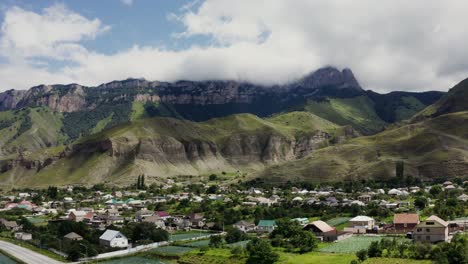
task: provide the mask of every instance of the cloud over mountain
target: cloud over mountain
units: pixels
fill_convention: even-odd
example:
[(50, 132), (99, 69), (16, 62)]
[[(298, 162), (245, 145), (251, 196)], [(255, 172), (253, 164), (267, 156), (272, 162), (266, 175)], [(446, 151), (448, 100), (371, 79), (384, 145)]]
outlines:
[(468, 3), (463, 1), (375, 1), (367, 0), (351, 1), (333, 0), (324, 2), (300, 0), (296, 1), (207, 0), (187, 5), (178, 13), (169, 15), (173, 22), (182, 24), (185, 28), (180, 32), (173, 32), (174, 37), (188, 39), (200, 37), (208, 38), (208, 44), (193, 44), (186, 48), (177, 50), (169, 47), (135, 45), (110, 54), (104, 54), (87, 47), (86, 42), (98, 38), (102, 34), (127, 34), (114, 31), (98, 18), (88, 18), (62, 5), (54, 5), (37, 13), (17, 7), (7, 9), (3, 20), (0, 41), (0, 90), (15, 88), (25, 88), (41, 83), (63, 83), (76, 82), (89, 85), (130, 77), (143, 77), (147, 79), (172, 81), (180, 79), (202, 80), (207, 79), (235, 79), (267, 84), (287, 82), (298, 78), (312, 70), (327, 65), (352, 68), (363, 87), (380, 91), (446, 89), (465, 77), (468, 70), (468, 54), (465, 50), (468, 39), (468, 29), (465, 25), (464, 12), (468, 7)]

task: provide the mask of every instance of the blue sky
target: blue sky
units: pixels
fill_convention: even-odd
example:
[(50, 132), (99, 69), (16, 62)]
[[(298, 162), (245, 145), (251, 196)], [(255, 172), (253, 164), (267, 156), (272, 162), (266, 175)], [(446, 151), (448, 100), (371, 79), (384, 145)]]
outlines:
[[(199, 37), (195, 40), (191, 39), (179, 39), (171, 37), (173, 32), (180, 32), (184, 30), (183, 24), (167, 19), (170, 14), (177, 14), (181, 12), (184, 6), (192, 2), (188, 0), (133, 0), (131, 5), (124, 4), (121, 0), (80, 0), (68, 1), (46, 0), (36, 1), (14, 0), (6, 0), (6, 3), (1, 4), (1, 8), (5, 10), (12, 6), (16, 6), (39, 13), (43, 9), (58, 3), (64, 3), (70, 9), (88, 18), (99, 18), (103, 23), (112, 27), (111, 31), (104, 34), (92, 41), (84, 41), (83, 45), (88, 48), (106, 54), (110, 54), (132, 46), (136, 44), (146, 46), (146, 45), (167, 47), (173, 49), (182, 49), (192, 45), (195, 41), (199, 43), (208, 42), (207, 38)], [(0, 13), (0, 20), (4, 20), (5, 12)]]
[(410, 2), (402, 0), (329, 0), (325, 1), (293, 0), (85, 0), (3, 0), (0, 4), (0, 91), (11, 89), (25, 89), (40, 84), (77, 83), (90, 86), (130, 77), (164, 81), (221, 79), (244, 81), (267, 85), (291, 82), (321, 67), (351, 68), (363, 88), (383, 92), (398, 90), (414, 91), (431, 90), (446, 90), (468, 76), (468, 54), (466, 50), (468, 35), (465, 18), (468, 2), (455, 0), (415, 0)]

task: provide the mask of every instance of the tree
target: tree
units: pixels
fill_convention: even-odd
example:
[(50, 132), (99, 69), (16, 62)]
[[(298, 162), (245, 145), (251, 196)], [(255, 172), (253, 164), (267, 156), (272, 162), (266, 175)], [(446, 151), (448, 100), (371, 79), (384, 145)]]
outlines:
[(209, 245), (210, 247), (217, 248), (221, 248), (223, 244), (223, 238), (220, 236), (216, 235), (212, 235), (210, 238)]
[(235, 243), (241, 241), (245, 239), (245, 235), (243, 232), (236, 228), (232, 228), (228, 229), (225, 239), (227, 243)]
[(217, 175), (215, 174), (211, 174), (209, 177), (209, 181), (213, 181), (217, 180)]
[(433, 186), (432, 186), (429, 192), (432, 196), (433, 197), (437, 197), (442, 191), (442, 187), (439, 185), (435, 185)]
[(141, 176), (140, 189), (145, 189), (146, 188), (145, 183), (145, 175), (143, 175)]
[(257, 238), (253, 238), (247, 245), (247, 251), (249, 255), (249, 256), (246, 263), (249, 264), (270, 264), (276, 262), (278, 259), (278, 255), (272, 251), (272, 249), (270, 245), (265, 241)]
[(381, 257), (382, 251), (380, 247), (380, 245), (378, 241), (373, 241), (370, 245), (368, 249), (368, 255), (370, 258), (377, 257)]
[(140, 189), (141, 181), (141, 175), (138, 175), (137, 184), (136, 185), (136, 189)]
[(363, 250), (360, 250), (356, 252), (356, 256), (358, 257), (359, 261), (363, 262), (363, 261), (367, 259), (367, 250), (365, 249), (361, 249)]
[(52, 199), (56, 199), (58, 195), (58, 191), (57, 187), (53, 186), (49, 186), (47, 192), (47, 196)]
[(404, 162), (402, 161), (397, 161), (395, 169), (396, 171), (396, 177), (398, 180), (402, 180), (404, 176)]
[(415, 207), (419, 208), (420, 209), (424, 209), (426, 207), (427, 203), (427, 199), (425, 197), (421, 196), (420, 196), (416, 198), (414, 202)]
[(291, 238), (290, 242), (293, 247), (299, 248), (300, 253), (304, 253), (309, 252), (316, 248), (318, 243), (317, 239), (316, 239), (315, 235), (308, 231), (303, 230), (301, 231)]

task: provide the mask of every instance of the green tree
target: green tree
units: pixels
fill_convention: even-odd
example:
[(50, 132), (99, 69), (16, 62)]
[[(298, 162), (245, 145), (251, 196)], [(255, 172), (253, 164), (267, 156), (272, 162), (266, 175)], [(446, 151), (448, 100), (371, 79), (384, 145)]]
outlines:
[(304, 253), (309, 252), (316, 248), (318, 244), (318, 240), (316, 239), (315, 235), (308, 231), (302, 230), (292, 237), (290, 240), (291, 245), (297, 248), (299, 248), (300, 253)]
[(213, 181), (217, 180), (217, 175), (215, 174), (211, 174), (209, 177), (209, 181)]
[(223, 245), (223, 239), (222, 237), (217, 235), (214, 235), (210, 237), (209, 246), (213, 248), (221, 248)]
[(265, 241), (257, 238), (253, 238), (247, 245), (247, 251), (249, 255), (246, 263), (249, 264), (270, 264), (274, 263), (278, 260), (279, 256), (274, 252), (273, 251), (270, 245)]
[(244, 240), (246, 236), (243, 232), (236, 228), (231, 228), (227, 230), (227, 233), (225, 239), (227, 243), (235, 243)]
[(382, 249), (380, 247), (380, 243), (377, 241), (373, 241), (370, 245), (368, 249), (368, 255), (370, 258), (377, 257), (381, 257), (382, 251)]
[(402, 179), (403, 181), (404, 175), (404, 162), (402, 161), (397, 161), (395, 169), (396, 173), (396, 178), (401, 181)]
[(365, 249), (363, 249), (358, 251), (357, 250), (356, 255), (359, 260), (360, 261), (362, 262), (367, 259), (367, 250)]
[(436, 197), (443, 191), (441, 186), (439, 185), (436, 185), (432, 186), (429, 192), (432, 196), (433, 197), (435, 198)]
[(422, 196), (420, 196), (416, 198), (414, 202), (415, 207), (419, 208), (420, 209), (424, 209), (427, 205), (427, 199), (424, 197)]

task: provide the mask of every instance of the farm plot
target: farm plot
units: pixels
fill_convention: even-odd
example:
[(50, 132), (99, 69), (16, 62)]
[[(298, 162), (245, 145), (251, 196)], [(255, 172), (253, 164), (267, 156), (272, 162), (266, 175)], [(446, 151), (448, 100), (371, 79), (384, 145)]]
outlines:
[(150, 251), (151, 252), (156, 253), (160, 255), (167, 256), (176, 256), (183, 255), (195, 249), (190, 247), (174, 246), (165, 246), (163, 247), (156, 248)]
[(203, 237), (211, 234), (212, 233), (204, 232), (186, 232), (188, 233), (183, 233), (171, 234), (169, 237), (169, 241), (178, 241), (192, 239), (200, 237)]
[(101, 262), (98, 263), (105, 264), (125, 264), (129, 263), (136, 264), (164, 264), (164, 263), (158, 260), (149, 259), (141, 257), (127, 257), (123, 258), (115, 259), (112, 260)]
[[(363, 249), (367, 249), (373, 241), (379, 241), (384, 238), (391, 239), (393, 237), (377, 236), (352, 236), (352, 237), (336, 242), (331, 243), (330, 245), (323, 248), (319, 249), (320, 252), (335, 253), (354, 253), (358, 251)], [(405, 238), (396, 238), (404, 242)]]
[(200, 248), (205, 246), (209, 246), (209, 240), (198, 240), (200, 241), (195, 241), (187, 243), (186, 243), (179, 245), (185, 247)]
[(347, 222), (352, 218), (350, 217), (336, 217), (338, 218), (333, 218), (325, 222), (331, 226), (335, 227), (336, 226), (343, 224)]

